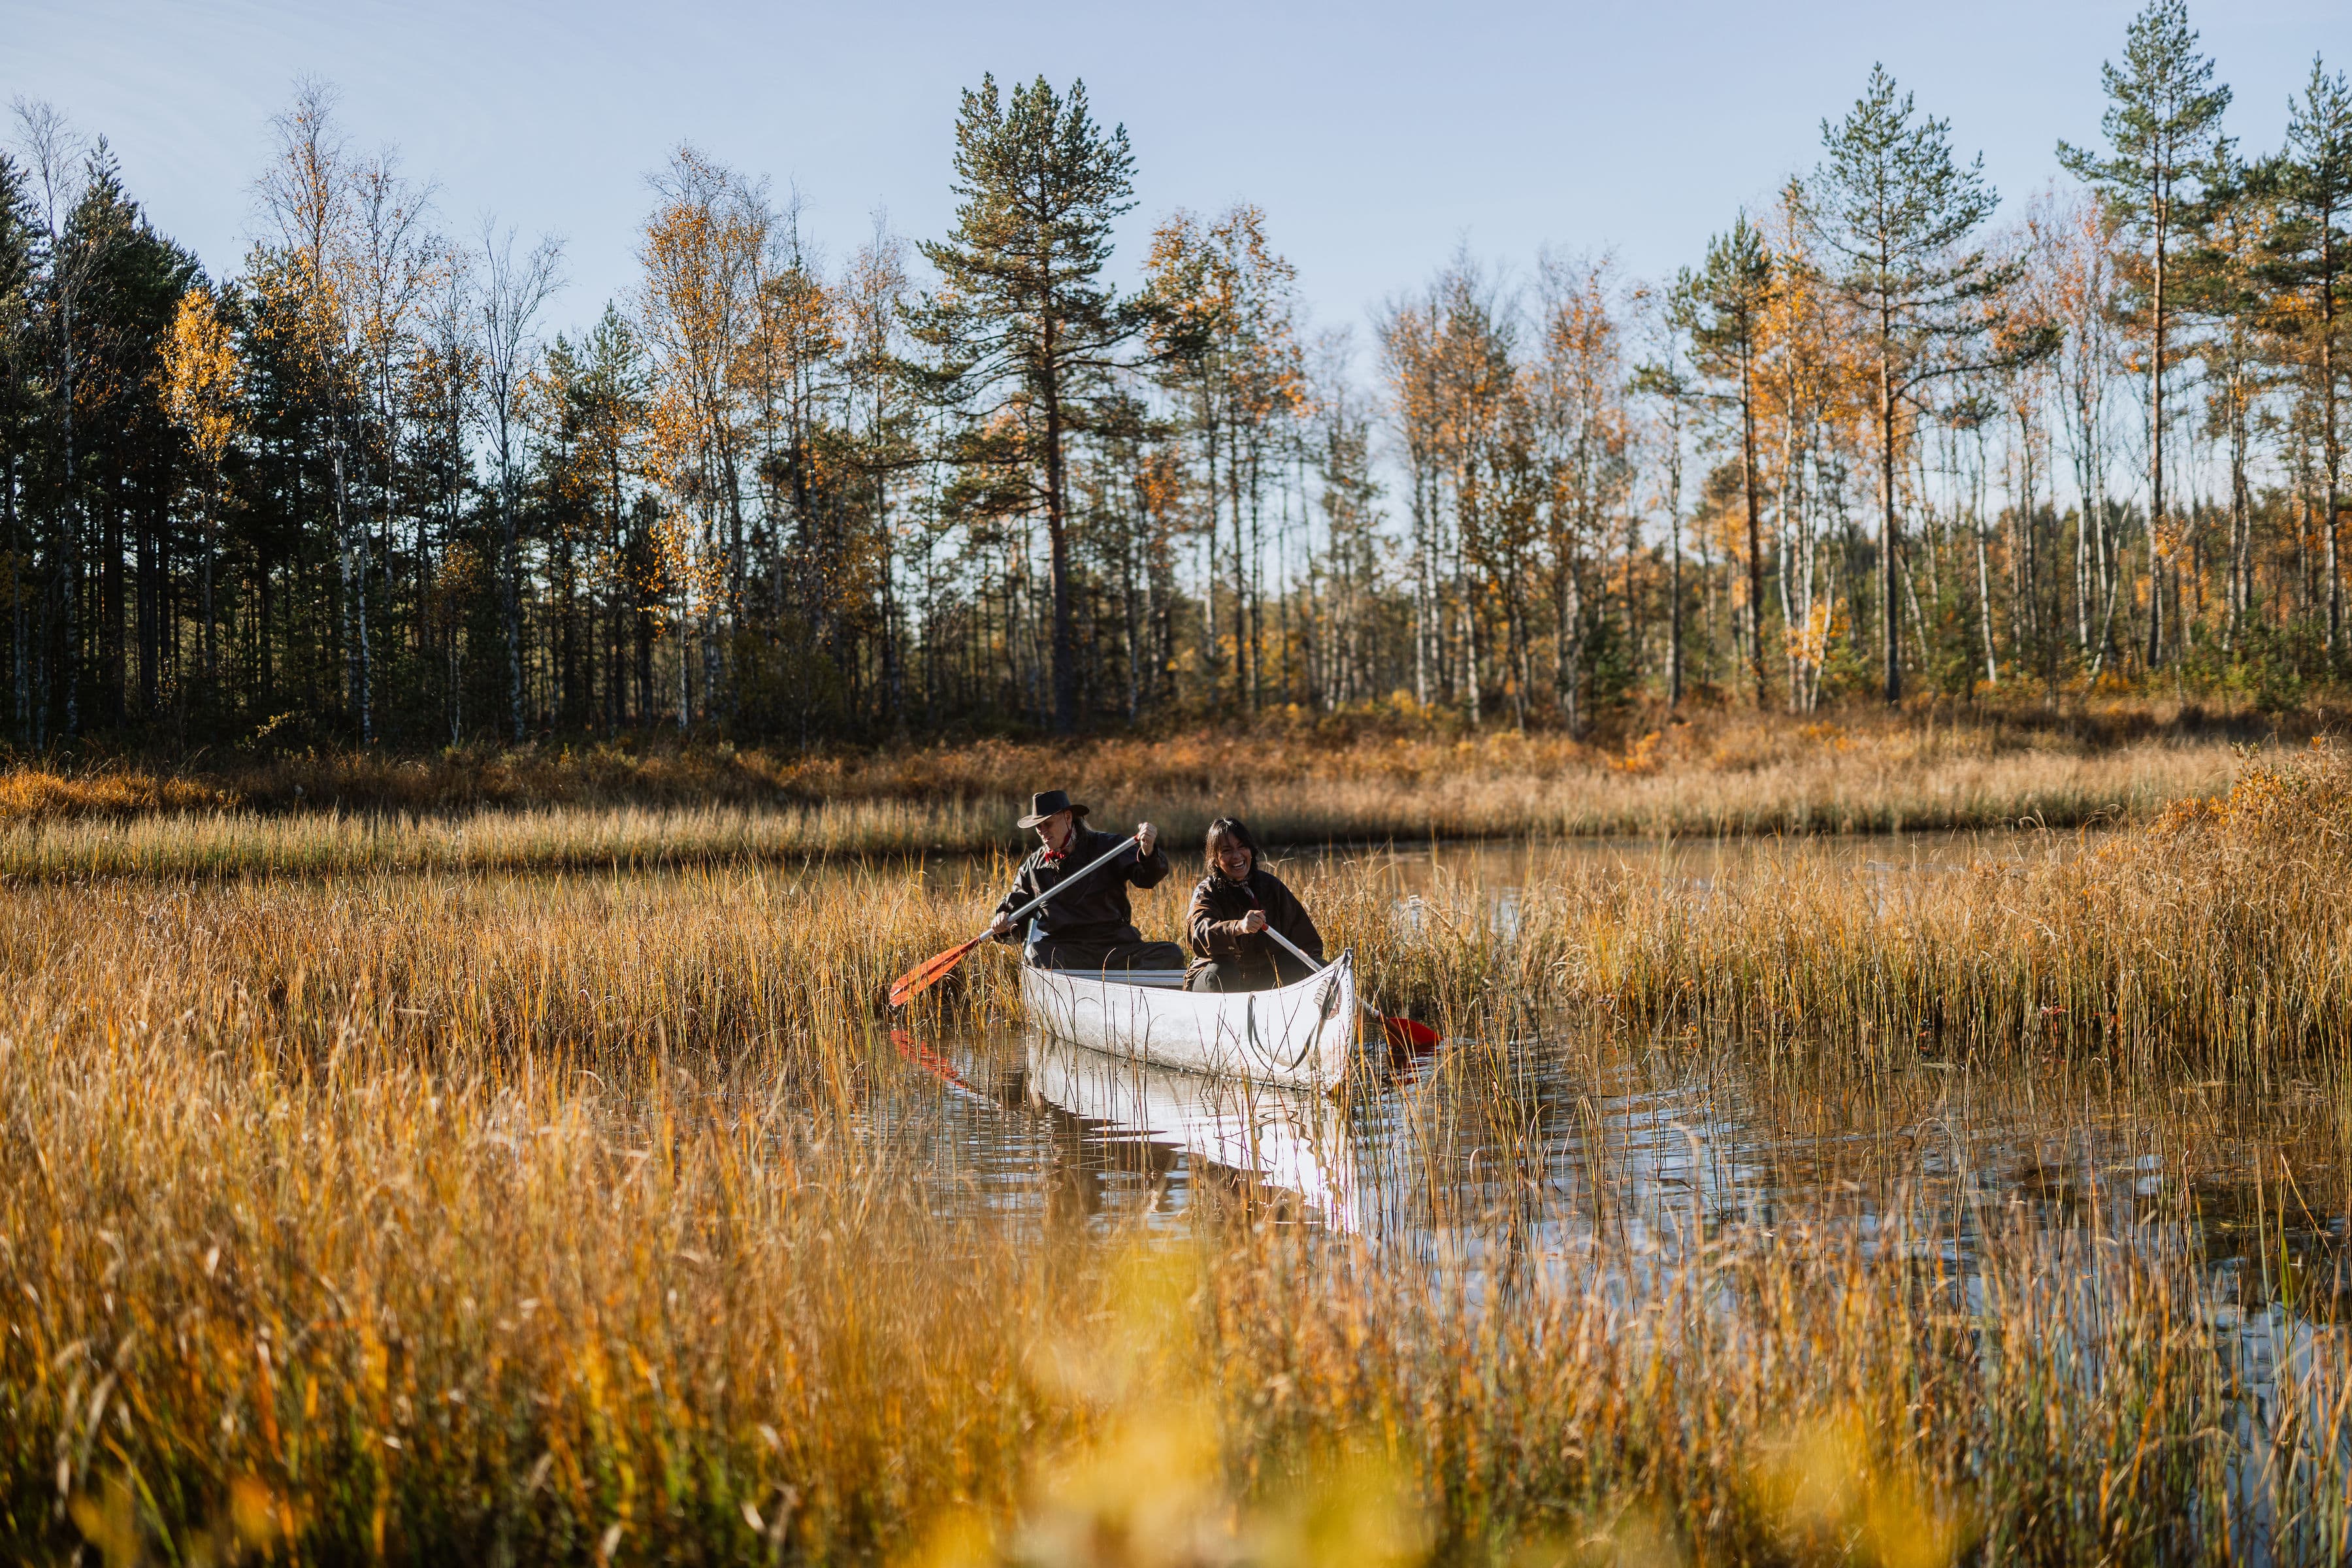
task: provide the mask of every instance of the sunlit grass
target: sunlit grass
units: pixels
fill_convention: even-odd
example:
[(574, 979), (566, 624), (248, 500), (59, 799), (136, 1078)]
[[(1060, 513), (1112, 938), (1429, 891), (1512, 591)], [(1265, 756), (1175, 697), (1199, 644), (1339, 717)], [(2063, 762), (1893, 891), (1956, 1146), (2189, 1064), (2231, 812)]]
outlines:
[(1500, 731), (1475, 740), (1370, 735), (1333, 742), (1240, 731), (1051, 747), (992, 743), (795, 760), (751, 752), (636, 757), (608, 750), (405, 761), (361, 753), (250, 764), (180, 778), (124, 768), (70, 774), (30, 765), (0, 774), (0, 876), (45, 877), (467, 868), (556, 870), (998, 849), (1017, 838), (1010, 826), (1033, 789), (1063, 784), (1096, 806), (1097, 822), (1156, 821), (1177, 841), (1194, 842), (1215, 816), (1243, 814), (1269, 841), (1309, 844), (1629, 835), (1668, 837), (2071, 826), (2142, 818), (2180, 797), (2226, 790), (2240, 759), (2221, 738), (2096, 741), (1979, 724), (1960, 728), (1859, 721), (1846, 724), (1719, 721), (1644, 736), (1620, 750)]
[(1253, 1547), (1286, 1563), (1614, 1551), (1946, 1563), (1974, 1544), (2063, 1562), (2147, 1553), (2219, 1560), (2248, 1487), (2275, 1513), (2252, 1523), (2317, 1562), (2343, 1549), (2347, 1366), (2335, 1333), (2315, 1337), (2251, 1426), (2235, 1413), (2250, 1389), (2178, 1240), (1998, 1228), (1981, 1247), (1982, 1296), (1973, 1301), (1940, 1261), (1951, 1243), (1927, 1211), (1865, 1249), (1852, 1225), (1723, 1229), (1676, 1260), (1611, 1245), (1483, 1287), (1378, 1248), (1205, 1208), (1188, 1239), (1154, 1247), (935, 1209), (919, 1154), (860, 1129), (856, 1094), (824, 1088), (846, 1060), (783, 1080), (768, 1055), (714, 1077), (655, 1058), (633, 1073), (553, 1065), (429, 1073), (348, 1034), (331, 1061), (285, 1072), (236, 1050), (193, 1055), (156, 1009), (126, 1006), (112, 1035), (0, 1056), (0, 1105), (19, 1144), (7, 1189), (5, 1524), (13, 1553), (44, 1555), (120, 1524), (155, 1552), (241, 1540), (293, 1555), (754, 1560), (910, 1553), (939, 1560), (1199, 1563)]
[[(1969, 1055), (2160, 1103), (2173, 1067), (2252, 1087), (2293, 1073), (2332, 1104), (2352, 1040), (2342, 963), (2352, 909), (2352, 769), (2320, 752), (2067, 854), (2021, 844), (1964, 874), (1893, 879), (1835, 871), (1794, 847), (1701, 884), (1664, 861), (1546, 860), (1517, 896), (1441, 875), (1409, 921), (1376, 860), (1286, 868), (1382, 998), (1447, 1021), (1463, 1043), (1403, 1098), (1410, 1136), (1461, 1150), (1462, 1189), (1410, 1195), (1484, 1248), (1469, 1257), (1345, 1237), (1210, 1188), (1173, 1234), (948, 1201), (917, 1111), (928, 1089), (878, 1038), (887, 977), (976, 928), (1006, 867), (780, 866), (757, 856), (645, 873), (234, 868), (235, 878), (42, 879), (9, 890), (0, 933), (0, 1555), (432, 1561), (1617, 1562), (2339, 1561), (2352, 1542), (2352, 1376), (2331, 1280), (2279, 1274), (2288, 1357), (2273, 1380), (2243, 1350), (2202, 1268), (2190, 1155), (2150, 1121), (2170, 1198), (2093, 1205), (2064, 1226), (1933, 1195), (1675, 1231), (1665, 1249), (1603, 1222), (1561, 1250), (1535, 1239), (1567, 1215), (1530, 1142), (1519, 1052), (1505, 1046), (1533, 1019), (1773, 1066), (1801, 1107)], [(1017, 1018), (1008, 955), (982, 951), (912, 1020), (927, 1031)], [(1183, 877), (1138, 900), (1148, 931), (1171, 929)], [(2294, 1202), (2326, 1206), (2346, 1184), (2303, 1172)]]

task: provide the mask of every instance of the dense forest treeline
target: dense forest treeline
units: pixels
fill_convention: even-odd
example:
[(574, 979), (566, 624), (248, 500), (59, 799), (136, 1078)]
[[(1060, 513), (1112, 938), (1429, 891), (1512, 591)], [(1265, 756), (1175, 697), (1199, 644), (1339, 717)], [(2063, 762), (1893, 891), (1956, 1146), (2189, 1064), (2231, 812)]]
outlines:
[(1379, 311), (1367, 348), (1308, 322), (1270, 216), (1252, 205), (1159, 220), (1135, 290), (1109, 285), (1114, 224), (1136, 205), (1136, 157), (1076, 87), (980, 85), (957, 120), (954, 229), (914, 244), (887, 229), (831, 268), (804, 241), (795, 205), (688, 145), (652, 176), (635, 289), (561, 331), (562, 249), (488, 226), (457, 238), (393, 153), (355, 153), (324, 85), (299, 83), (255, 186), (257, 228), (240, 274), (219, 279), (148, 222), (111, 154), (48, 106), (19, 100), (0, 179), (0, 739), (38, 750), (100, 736), (172, 744), (440, 744), (660, 729), (798, 743), (1031, 725), (1064, 731), (1216, 711), (1392, 708), (1577, 732), (1625, 701), (1703, 700), (1803, 711), (1832, 698), (2150, 684), (2280, 705), (2352, 669), (2340, 549), (2352, 174), (2352, 85), (2315, 58), (2280, 149), (2246, 150), (2226, 134), (2228, 97), (2178, 0), (2154, 0), (2133, 24), (2051, 186), (2007, 210), (1949, 131), (1876, 70), (1801, 174), (1671, 279), (1630, 279), (1606, 253), (1544, 255), (1526, 277), (1465, 253)]

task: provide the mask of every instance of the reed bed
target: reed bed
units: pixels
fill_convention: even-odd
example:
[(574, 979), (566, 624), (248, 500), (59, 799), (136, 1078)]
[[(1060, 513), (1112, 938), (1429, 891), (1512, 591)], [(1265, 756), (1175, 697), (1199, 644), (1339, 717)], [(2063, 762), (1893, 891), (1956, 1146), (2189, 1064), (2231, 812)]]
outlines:
[(1195, 839), (1213, 816), (1239, 812), (1272, 840), (1311, 844), (1619, 835), (1671, 837), (2074, 826), (2149, 817), (2176, 799), (2226, 790), (2239, 760), (2224, 739), (2190, 731), (2124, 738), (1879, 722), (1669, 726), (1612, 749), (1500, 732), (1476, 740), (1367, 736), (1328, 743), (1246, 733), (1044, 747), (997, 743), (787, 761), (755, 754), (638, 759), (607, 753), (406, 762), (359, 753), (182, 779), (119, 769), (70, 777), (31, 767), (0, 775), (0, 875), (19, 878), (464, 869), (557, 870), (990, 850), (1004, 846), (1028, 790), (1066, 783), (1106, 820), (1153, 819), (1179, 839)]
[[(1642, 1020), (1655, 1030), (1704, 1032), (1750, 1051), (1817, 1045), (1897, 1060), (2009, 1051), (2112, 1058), (2147, 1067), (2226, 1073), (2254, 1083), (2309, 1073), (2337, 1079), (2352, 1052), (2352, 758), (2321, 745), (2294, 759), (2251, 767), (2225, 797), (2181, 801), (2145, 826), (2097, 837), (2029, 834), (1990, 843), (1969, 865), (1916, 871), (1854, 869), (1791, 845), (1756, 858), (1733, 876), (1688, 876), (1672, 854), (1618, 868), (1586, 855), (1540, 863), (1506, 909), (1474, 886), (1444, 887), (1424, 903), (1426, 933), (1380, 969), (1392, 993), (1474, 1016), (1477, 1008), (1565, 1000)], [(1376, 930), (1377, 917), (1363, 908), (1353, 929)]]
[[(908, 878), (856, 872), (803, 880), (751, 867), (629, 877), (557, 878), (367, 876), (172, 884), (39, 885), (16, 892), (0, 928), (0, 1016), (39, 1020), (6, 1026), (22, 1040), (37, 1029), (58, 1036), (118, 1036), (137, 1027), (124, 1012), (146, 997), (173, 997), (177, 1033), (195, 1049), (289, 1064), (331, 1058), (346, 1038), (365, 1037), (444, 1068), (557, 1056), (605, 1072), (673, 1046), (723, 1058), (866, 1030), (877, 1016), (886, 981), (917, 954), (970, 935), (954, 915), (979, 896), (941, 893)], [(963, 1008), (990, 1004), (964, 986), (949, 990)], [(993, 953), (971, 965), (975, 978), (992, 975)]]
[(41, 880), (86, 877), (302, 876), (381, 872), (623, 870), (986, 849), (1011, 840), (1003, 815), (951, 801), (925, 805), (887, 799), (750, 809), (740, 807), (497, 809), (447, 816), (362, 815), (331, 811), (271, 816), (241, 810), (139, 817), (123, 823), (87, 817), (35, 821), (0, 829), (0, 877)]
[[(2326, 749), (2287, 763), (2255, 767), (2220, 802), (2191, 800), (2150, 824), (2091, 839), (2023, 834), (1946, 873), (1878, 874), (1831, 862), (1796, 844), (1748, 857), (1734, 874), (1693, 878), (1674, 854), (1535, 856), (1511, 897), (1440, 871), (1430, 889), (1402, 903), (1386, 857), (1286, 862), (1333, 944), (1353, 947), (1381, 999), (1473, 1036), (1561, 1005), (1738, 1042), (1742, 1051), (1823, 1047), (1897, 1061), (2009, 1050), (2186, 1063), (2238, 1075), (2331, 1072), (2352, 1057), (2352, 763)], [(359, 1008), (383, 1037), (412, 1048), (478, 1056), (563, 1049), (597, 1061), (672, 1039), (719, 1053), (874, 1027), (891, 975), (978, 929), (1010, 872), (1003, 860), (778, 867), (749, 856), (723, 864), (632, 874), (394, 872), (36, 881), (15, 889), (0, 933), (0, 984), (84, 976), (84, 990), (49, 1005), (96, 1028), (118, 996), (152, 990), (188, 994), (194, 1026), (224, 1041), (262, 1032), (276, 1051), (332, 1043), (321, 1019)], [(982, 950), (919, 1005), (918, 1022), (985, 1023), (1018, 1016), (1010, 957)], [(1174, 932), (1191, 879), (1182, 872), (1136, 901), (1150, 933)]]
[(1539, 778), (1568, 773), (1628, 775), (1750, 773), (1835, 758), (1862, 772), (1916, 770), (1948, 759), (2095, 757), (2146, 744), (2219, 751), (2221, 742), (2305, 737), (2339, 718), (2324, 709), (2282, 718), (2214, 715), (2176, 704), (2129, 702), (2063, 714), (2000, 708), (1892, 713), (1874, 704), (1802, 719), (1695, 706), (1681, 717), (1619, 715), (1584, 742), (1549, 731), (1463, 731), (1441, 721), (1273, 713), (1197, 730), (1047, 741), (982, 740), (958, 743), (782, 751), (639, 735), (591, 744), (475, 745), (421, 755), (363, 750), (201, 752), (161, 769), (129, 758), (25, 762), (0, 773), (0, 820), (194, 811), (240, 805), (267, 813), (333, 807), (369, 813), (436, 815), (483, 808), (758, 806), (875, 800), (994, 800), (1011, 781), (1045, 774), (1098, 798), (1124, 789), (1154, 800), (1276, 782), (1372, 782), (1421, 790), (1479, 771)]
[[(727, 864), (625, 873), (342, 870), (28, 881), (0, 910), (0, 1555), (24, 1560), (1066, 1563), (2337, 1562), (2352, 1548), (2352, 1365), (2340, 1279), (2290, 1268), (2280, 1212), (2343, 1199), (2352, 766), (2324, 748), (2070, 853), (2006, 853), (1960, 875), (1895, 879), (1832, 872), (1794, 848), (1704, 881), (1660, 860), (1545, 862), (1514, 894), (1444, 876), (1411, 906), (1373, 858), (1288, 868), (1384, 999), (1446, 1020), (1464, 1042), (1405, 1096), (1403, 1113), (1477, 1180), (1432, 1205), (1481, 1247), (1420, 1252), (1298, 1224), (1246, 1192), (1202, 1202), (1172, 1239), (962, 1197), (927, 1089), (880, 1038), (887, 976), (975, 928), (1008, 867)], [(2059, 1226), (1902, 1184), (1790, 1217), (1586, 1227), (1565, 1247), (1519, 1063), (1593, 1042), (1755, 1063), (1828, 1103), (1959, 1057), (2159, 1105), (2186, 1066), (2253, 1090), (2303, 1079), (2320, 1129), (2256, 1222), (2252, 1254), (2290, 1290), (2219, 1286), (2198, 1224), (2202, 1156), (2151, 1116), (2147, 1159)], [(1018, 1021), (1009, 962), (982, 952), (908, 1021), (922, 1032)], [(1172, 925), (1183, 878), (1138, 900), (1147, 930)], [(1510, 1045), (1540, 1017), (1554, 1045)]]
[[(1965, 1279), (1948, 1216), (1900, 1202), (1870, 1230), (1831, 1210), (1807, 1225), (1717, 1226), (1663, 1262), (1611, 1241), (1507, 1275), (1467, 1276), (1237, 1208), (1206, 1205), (1183, 1239), (1158, 1246), (933, 1203), (919, 1144), (872, 1131), (871, 1059), (841, 1042), (814, 1061), (760, 1051), (724, 1070), (671, 1054), (596, 1072), (551, 1060), (431, 1068), (344, 1011), (331, 1057), (297, 1067), (188, 1037), (178, 995), (128, 998), (107, 1032), (29, 1027), (0, 1048), (5, 1339), (0, 1339), (0, 1551), (35, 1560), (92, 1548), (116, 1560), (1211, 1563), (1628, 1562), (2337, 1561), (2347, 1547), (2352, 1381), (2340, 1331), (2286, 1323), (2294, 1352), (2274, 1368), (2244, 1348), (2181, 1226), (2096, 1223), (2054, 1236), (1982, 1215)], [(1446, 1092), (1450, 1113), (1507, 1119), (1509, 1085), (1470, 1068)]]

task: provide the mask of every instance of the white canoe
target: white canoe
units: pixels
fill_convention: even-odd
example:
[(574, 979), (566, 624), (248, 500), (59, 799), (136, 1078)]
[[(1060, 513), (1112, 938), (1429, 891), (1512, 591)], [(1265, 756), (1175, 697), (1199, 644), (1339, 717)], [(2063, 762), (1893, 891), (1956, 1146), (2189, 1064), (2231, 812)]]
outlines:
[(1321, 973), (1277, 989), (1237, 994), (1192, 993), (1177, 988), (1181, 976), (1022, 969), (1023, 997), (1030, 1022), (1065, 1041), (1153, 1066), (1320, 1090), (1338, 1087), (1358, 1053), (1359, 1006), (1350, 953), (1343, 952)]
[(1066, 1044), (1041, 1031), (1032, 1031), (1027, 1048), (1026, 1087), (1033, 1102), (1055, 1107), (1081, 1121), (1095, 1138), (1137, 1137), (1181, 1150), (1190, 1158), (1229, 1170), (1266, 1186), (1297, 1194), (1335, 1230), (1354, 1231), (1360, 1224), (1356, 1164), (1342, 1103), (1327, 1096), (1233, 1078), (1216, 1079), (1149, 1067)]

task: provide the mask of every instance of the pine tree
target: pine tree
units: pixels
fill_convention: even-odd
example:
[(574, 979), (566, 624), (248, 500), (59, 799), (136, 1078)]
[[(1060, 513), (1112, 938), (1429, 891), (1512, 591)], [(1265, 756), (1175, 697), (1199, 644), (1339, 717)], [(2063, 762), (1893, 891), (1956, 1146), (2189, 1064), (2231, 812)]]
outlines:
[(559, 477), (589, 550), (590, 628), (583, 692), (572, 689), (578, 672), (566, 664), (564, 689), (571, 721), (590, 721), (611, 735), (621, 722), (625, 619), (635, 614), (637, 591), (625, 569), (629, 490), (648, 413), (648, 391), (642, 345), (627, 319), (609, 301), (598, 321), (577, 343), (560, 333), (547, 351), (544, 371), (566, 468)]
[(1839, 126), (1822, 122), (1827, 159), (1800, 190), (1804, 218), (1842, 268), (1832, 282), (1863, 321), (1874, 372), (1881, 525), (1884, 698), (1891, 706), (1901, 700), (1898, 579), (1902, 569), (1895, 475), (1903, 409), (1932, 380), (2047, 351), (2039, 333), (1992, 356), (1970, 356), (1969, 345), (1987, 337), (1999, 341), (2005, 322), (1997, 300), (2021, 269), (1996, 264), (1964, 243), (1993, 212), (1999, 197), (1982, 175), (1981, 156), (1964, 168), (1952, 156), (1947, 121), (1916, 116), (1911, 94), (1900, 92), (1883, 67), (1874, 67), (1864, 92)]
[(36, 216), (28, 172), (5, 153), (0, 153), (0, 546), (7, 552), (11, 664), (16, 677), (14, 715), (20, 735), (26, 731), (29, 711), (26, 665), (26, 568), (31, 554), (25, 499), (39, 425), (38, 346), (35, 339)]
[(1775, 265), (1760, 236), (1741, 213), (1729, 232), (1710, 240), (1704, 266), (1696, 275), (1685, 269), (1678, 279), (1675, 291), (1680, 315), (1689, 327), (1696, 367), (1708, 378), (1735, 384), (1728, 398), (1736, 404), (1740, 431), (1741, 470), (1748, 546), (1749, 647), (1756, 704), (1762, 710), (1767, 700), (1763, 636), (1763, 559), (1760, 540), (1760, 500), (1757, 453), (1754, 374), (1761, 317), (1773, 297)]
[(193, 256), (156, 232), (124, 187), (119, 165), (102, 136), (87, 160), (83, 188), (66, 226), (67, 251), (89, 258), (74, 321), (80, 521), (78, 644), (71, 661), (103, 724), (154, 718), (161, 691), (163, 628), (160, 568), (171, 526), (168, 500), (178, 489), (178, 441), (161, 400), (157, 363), (181, 296), (200, 272)]
[[(2156, 663), (2161, 633), (2160, 595), (2154, 591), (2157, 541), (2165, 521), (2166, 364), (2176, 282), (2168, 271), (2171, 254), (2224, 145), (2220, 128), (2231, 92), (2213, 83), (2214, 63), (2197, 50), (2198, 34), (2189, 26), (2185, 0), (2151, 0), (2129, 26), (2124, 70), (2108, 62), (2101, 69), (2110, 105), (2101, 123), (2113, 152), (2106, 158), (2062, 142), (2057, 153), (2063, 167), (2099, 190), (2114, 217), (2139, 233), (2147, 247), (2146, 301), (2151, 342), (2148, 375), (2151, 438), (2149, 451), (2151, 609), (2147, 658)], [(2329, 565), (2332, 642), (2337, 599), (2332, 554)]]
[(2211, 173), (2195, 226), (2196, 242), (2183, 250), (2176, 268), (2179, 311), (2207, 325), (2200, 349), (2209, 412), (2208, 433), (2221, 441), (2228, 455), (2230, 533), (2222, 647), (2234, 644), (2249, 597), (2252, 508), (2247, 468), (2264, 375), (2258, 346), (2261, 329), (2275, 325), (2278, 313), (2264, 278), (2265, 238), (2276, 235), (2283, 171), (2277, 159), (2249, 167), (2224, 153)]
[(2329, 597), (2329, 647), (2340, 652), (2342, 595), (2336, 563), (2342, 495), (2343, 452), (2338, 389), (2346, 367), (2340, 343), (2352, 281), (2347, 224), (2352, 224), (2352, 85), (2341, 72), (2330, 78), (2315, 56), (2304, 98), (2292, 105), (2284, 154), (2274, 163), (2283, 218), (2273, 248), (2275, 265), (2269, 269), (2289, 309), (2281, 312), (2294, 342), (2308, 354), (2316, 373), (2323, 522)]
[(923, 242), (921, 251), (940, 274), (940, 289), (915, 319), (918, 338), (942, 352), (949, 394), (968, 405), (964, 459), (986, 479), (977, 500), (988, 510), (1045, 510), (1051, 562), (1053, 726), (1066, 734), (1077, 725), (1078, 677), (1068, 518), (1066, 442), (1092, 427), (1114, 401), (1107, 384), (1118, 347), (1139, 329), (1141, 316), (1100, 279), (1112, 250), (1112, 223), (1131, 207), (1133, 161), (1123, 125), (1105, 135), (1092, 120), (1083, 83), (1058, 96), (1042, 76), (1003, 100), (992, 76), (963, 96), (955, 154), (957, 222), (946, 242)]
[(13, 406), (20, 378), (31, 369), (22, 357), (28, 351), (33, 305), (31, 291), (35, 277), (35, 237), (32, 199), (25, 169), (5, 151), (0, 151), (0, 421)]

